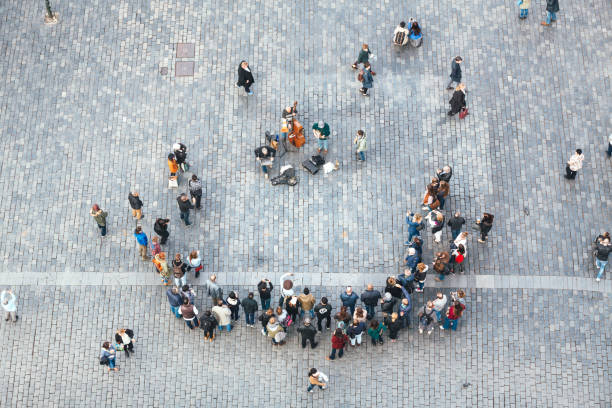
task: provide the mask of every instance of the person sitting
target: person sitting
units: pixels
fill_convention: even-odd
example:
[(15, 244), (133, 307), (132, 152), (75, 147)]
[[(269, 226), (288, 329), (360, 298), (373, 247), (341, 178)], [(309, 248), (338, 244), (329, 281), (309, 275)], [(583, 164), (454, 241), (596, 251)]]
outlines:
[(411, 18), (410, 20), (411, 24), (409, 33), (409, 37), (411, 45), (416, 48), (416, 47), (420, 47), (422, 44), (422, 37), (423, 37), (420, 26), (419, 26), (418, 22)]
[(396, 45), (404, 46), (408, 43), (409, 39), (409, 31), (406, 27), (406, 23), (403, 21), (399, 23), (399, 24), (394, 31), (393, 38), (393, 43)]
[(269, 146), (262, 146), (254, 150), (257, 161), (261, 164), (262, 171), (266, 179), (270, 178), (268, 173), (269, 169), (272, 165), (276, 154), (276, 150)]

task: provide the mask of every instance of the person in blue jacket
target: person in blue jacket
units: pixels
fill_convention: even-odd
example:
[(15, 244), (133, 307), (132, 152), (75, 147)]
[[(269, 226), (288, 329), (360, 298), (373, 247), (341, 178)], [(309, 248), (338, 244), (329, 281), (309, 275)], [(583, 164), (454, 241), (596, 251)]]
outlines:
[(407, 240), (404, 245), (409, 246), (412, 241), (413, 237), (418, 236), (420, 237), (420, 230), (423, 224), (422, 217), (420, 214), (415, 214), (412, 212), (407, 212), (406, 219), (406, 224), (408, 224), (409, 230), (408, 229), (409, 236)]
[(139, 226), (134, 230), (134, 235), (137, 241), (138, 246), (139, 254), (144, 261), (149, 261), (150, 259), (148, 255), (148, 240), (146, 234), (141, 230), (143, 229)]
[(345, 306), (350, 309), (351, 316), (352, 315), (356, 312), (355, 311), (356, 303), (359, 298), (359, 296), (353, 292), (352, 288), (351, 286), (347, 286), (346, 290), (340, 296), (343, 306)]

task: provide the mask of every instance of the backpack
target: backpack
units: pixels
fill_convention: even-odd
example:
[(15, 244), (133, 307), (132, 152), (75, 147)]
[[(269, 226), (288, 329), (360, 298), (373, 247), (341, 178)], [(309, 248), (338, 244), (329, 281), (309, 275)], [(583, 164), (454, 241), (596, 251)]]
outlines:
[(399, 31), (395, 36), (394, 43), (397, 45), (403, 45), (403, 44), (405, 40), (405, 36), (406, 36), (404, 31)]
[(431, 314), (433, 313), (433, 309), (432, 312), (428, 314), (424, 312), (423, 312), (419, 318), (419, 321), (422, 326), (428, 326), (433, 321), (433, 317), (432, 319)]
[(425, 229), (426, 225), (423, 220), (422, 222), (421, 220), (421, 223), (415, 228), (417, 231), (421, 231)]
[(107, 365), (109, 364), (109, 360), (107, 356), (104, 355), (100, 357), (99, 364), (102, 365)]
[(292, 318), (290, 314), (287, 314), (287, 317), (283, 320), (282, 324), (286, 327), (292, 326), (293, 322)]

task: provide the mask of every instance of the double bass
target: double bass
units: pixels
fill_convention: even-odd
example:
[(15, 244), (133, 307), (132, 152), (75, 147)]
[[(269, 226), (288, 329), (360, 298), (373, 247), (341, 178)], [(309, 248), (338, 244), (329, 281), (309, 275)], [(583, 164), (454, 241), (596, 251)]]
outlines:
[(302, 147), (305, 143), (304, 129), (302, 125), (294, 118), (292, 118), (291, 132), (288, 136), (288, 141), (292, 144), (297, 148)]

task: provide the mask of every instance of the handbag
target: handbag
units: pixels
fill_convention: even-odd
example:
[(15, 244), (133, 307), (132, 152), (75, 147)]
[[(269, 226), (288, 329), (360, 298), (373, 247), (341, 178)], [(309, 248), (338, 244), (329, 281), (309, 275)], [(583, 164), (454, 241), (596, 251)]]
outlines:
[(178, 177), (174, 176), (176, 177), (170, 177), (168, 180), (168, 188), (178, 188)]
[(464, 119), (469, 113), (468, 109), (469, 108), (465, 107), (463, 108), (462, 108), (459, 114), (459, 118), (462, 119)]

